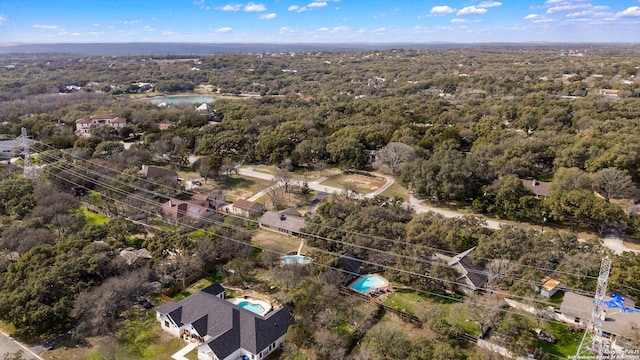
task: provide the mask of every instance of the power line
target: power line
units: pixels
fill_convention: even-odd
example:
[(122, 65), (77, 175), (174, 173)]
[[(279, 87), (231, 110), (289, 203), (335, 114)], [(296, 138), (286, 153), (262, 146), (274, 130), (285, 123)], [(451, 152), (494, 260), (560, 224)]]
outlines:
[[(141, 201), (157, 207), (159, 204), (148, 199), (127, 192), (111, 185), (91, 178), (87, 175), (72, 171), (66, 168), (61, 168), (61, 170), (72, 174), (84, 180), (92, 181), (97, 184), (122, 195), (128, 195)], [(361, 260), (370, 265), (405, 273), (410, 275), (450, 284), (460, 286), (464, 286), (465, 284), (453, 281), (415, 272), (392, 266), (382, 264), (367, 260)], [(430, 263), (430, 261), (418, 258), (409, 257), (404, 255), (368, 247), (362, 246), (328, 238), (321, 238), (325, 240), (337, 242), (346, 245), (361, 248), (365, 250), (377, 252), (388, 256), (399, 257), (423, 263)], [(549, 306), (553, 306), (554, 304), (537, 299), (515, 295), (492, 289), (479, 287), (478, 289), (534, 302)], [(316, 251), (335, 256), (342, 256), (332, 252), (320, 249), (316, 249)], [(530, 281), (516, 278), (512, 278), (513, 280), (531, 283)], [(246, 232), (246, 230), (231, 226), (235, 229)], [(218, 225), (223, 225), (219, 222), (214, 222)], [(116, 179), (111, 179), (120, 182), (122, 182)], [(129, 204), (126, 206), (135, 207)], [(57, 165), (49, 164), (54, 167)], [(311, 233), (306, 235), (313, 236)], [(128, 203), (120, 202), (124, 204)]]
[[(440, 294), (433, 292), (408, 286), (406, 287), (417, 292), (453, 301), (470, 304), (478, 307), (492, 309), (505, 313), (509, 313), (527, 317), (538, 320), (538, 316), (508, 310), (498, 306), (493, 306)], [(277, 254), (283, 256), (286, 254), (250, 243), (248, 243), (219, 234), (213, 233), (205, 229), (201, 229), (192, 225), (184, 224), (182, 226), (196, 230), (202, 230), (206, 233), (222, 239), (238, 243), (245, 246), (249, 246), (260, 250)], [(311, 259), (311, 262), (316, 265), (351, 275), (360, 276), (360, 275), (346, 270), (329, 265), (316, 262)], [(154, 216), (154, 214), (145, 209), (140, 208), (103, 194), (103, 195), (109, 199), (129, 207), (132, 207)], [(81, 185), (61, 176), (57, 174), (51, 174), (77, 186), (81, 186)], [(338, 257), (343, 256), (332, 252), (322, 251), (321, 252)], [(546, 321), (561, 324), (567, 324), (553, 319), (545, 319)], [(386, 266), (377, 264), (379, 266), (384, 267)], [(421, 274), (415, 274), (419, 276)]]

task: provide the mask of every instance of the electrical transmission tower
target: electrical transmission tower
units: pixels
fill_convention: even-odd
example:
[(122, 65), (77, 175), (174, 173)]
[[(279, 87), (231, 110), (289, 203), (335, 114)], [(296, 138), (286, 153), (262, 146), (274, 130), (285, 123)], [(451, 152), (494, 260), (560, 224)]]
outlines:
[(21, 154), (23, 157), (23, 174), (25, 178), (29, 178), (36, 179), (38, 176), (37, 168), (33, 165), (31, 157), (30, 150), (29, 138), (27, 134), (26, 128), (22, 127), (21, 134), (18, 138), (21, 142), (21, 146), (22, 150)]
[(598, 279), (598, 283), (594, 299), (594, 305), (591, 316), (586, 328), (585, 333), (576, 353), (576, 359), (594, 356), (599, 360), (604, 359), (604, 350), (602, 338), (603, 306), (611, 264), (609, 257), (602, 258), (600, 271)]

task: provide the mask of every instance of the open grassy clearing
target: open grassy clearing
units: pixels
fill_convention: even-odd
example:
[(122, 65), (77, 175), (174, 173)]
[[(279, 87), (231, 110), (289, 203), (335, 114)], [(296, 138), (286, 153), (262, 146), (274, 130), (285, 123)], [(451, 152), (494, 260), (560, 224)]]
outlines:
[[(252, 237), (252, 243), (258, 246), (282, 253), (287, 253), (297, 251), (300, 243), (300, 239), (284, 235), (279, 234), (268, 230), (261, 229)], [(303, 250), (304, 253), (304, 247)]]
[(46, 351), (40, 356), (46, 360), (58, 360), (77, 359), (98, 360), (114, 358), (114, 359), (171, 360), (171, 355), (187, 345), (183, 340), (176, 338), (161, 330), (160, 325), (156, 320), (154, 311), (148, 311), (143, 318), (123, 321), (117, 333), (117, 340), (110, 337), (98, 337), (88, 339), (90, 347), (72, 345), (62, 346), (53, 350)]
[(96, 213), (89, 211), (86, 207), (82, 206), (81, 205), (80, 209), (83, 214), (84, 215), (87, 222), (88, 223), (94, 225), (102, 225), (106, 223), (110, 220), (107, 216), (102, 214)]
[(405, 201), (409, 201), (409, 191), (396, 181), (388, 188), (380, 194), (380, 195), (388, 197), (392, 199), (396, 198), (401, 198)]
[(273, 184), (273, 182), (265, 180), (244, 177), (235, 175), (230, 175), (227, 179), (226, 185), (231, 189), (228, 195), (236, 199), (245, 199), (250, 197), (256, 193), (267, 188)]

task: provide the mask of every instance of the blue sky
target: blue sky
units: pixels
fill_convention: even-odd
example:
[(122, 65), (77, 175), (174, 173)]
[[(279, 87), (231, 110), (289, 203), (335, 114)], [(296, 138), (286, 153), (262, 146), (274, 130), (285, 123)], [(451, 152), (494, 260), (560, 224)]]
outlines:
[(18, 42), (39, 43), (74, 42), (243, 42), (271, 43), (382, 42), (512, 42), (535, 41), (566, 42), (640, 42), (640, 0), (548, 0), (514, 1), (446, 0), (439, 1), (375, 0), (362, 1), (350, 0), (304, 1), (300, 0), (276, 0), (248, 2), (209, 0), (1, 0), (0, 5), (0, 43)]

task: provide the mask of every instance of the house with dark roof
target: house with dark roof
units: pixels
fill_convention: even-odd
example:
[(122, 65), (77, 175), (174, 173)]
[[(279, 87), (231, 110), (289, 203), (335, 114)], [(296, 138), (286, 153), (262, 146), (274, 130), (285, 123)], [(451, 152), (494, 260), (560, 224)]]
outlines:
[(302, 215), (296, 210), (292, 208), (289, 208), (278, 212), (270, 211), (265, 212), (259, 219), (259, 226), (271, 230), (294, 236), (300, 236), (301, 229), (305, 227), (306, 223)]
[(351, 251), (348, 251), (339, 258), (339, 266), (344, 270), (349, 273), (354, 274), (360, 274), (360, 269), (363, 263), (363, 261), (354, 256)]
[(534, 194), (538, 198), (545, 198), (548, 196), (550, 189), (550, 182), (546, 182), (535, 180), (531, 180), (521, 179), (523, 186)]
[(456, 280), (459, 290), (466, 293), (473, 293), (481, 289), (488, 280), (486, 273), (481, 267), (473, 264), (468, 257), (468, 254), (475, 250), (475, 247), (474, 247), (452, 257), (441, 253), (434, 253), (432, 259), (446, 262), (446, 264), (457, 272), (459, 276)]
[(150, 166), (142, 165), (142, 169), (138, 173), (144, 177), (148, 179), (154, 179), (165, 178), (173, 180), (178, 182), (178, 175), (176, 171)]
[(188, 341), (198, 344), (198, 360), (226, 360), (247, 359), (258, 360), (263, 359), (275, 350), (283, 345), (285, 335), (289, 326), (293, 324), (293, 317), (287, 307), (283, 307), (264, 316), (256, 314), (224, 299), (224, 289), (221, 285), (216, 283), (180, 301), (173, 301), (156, 309), (156, 318), (160, 323), (163, 330)]

